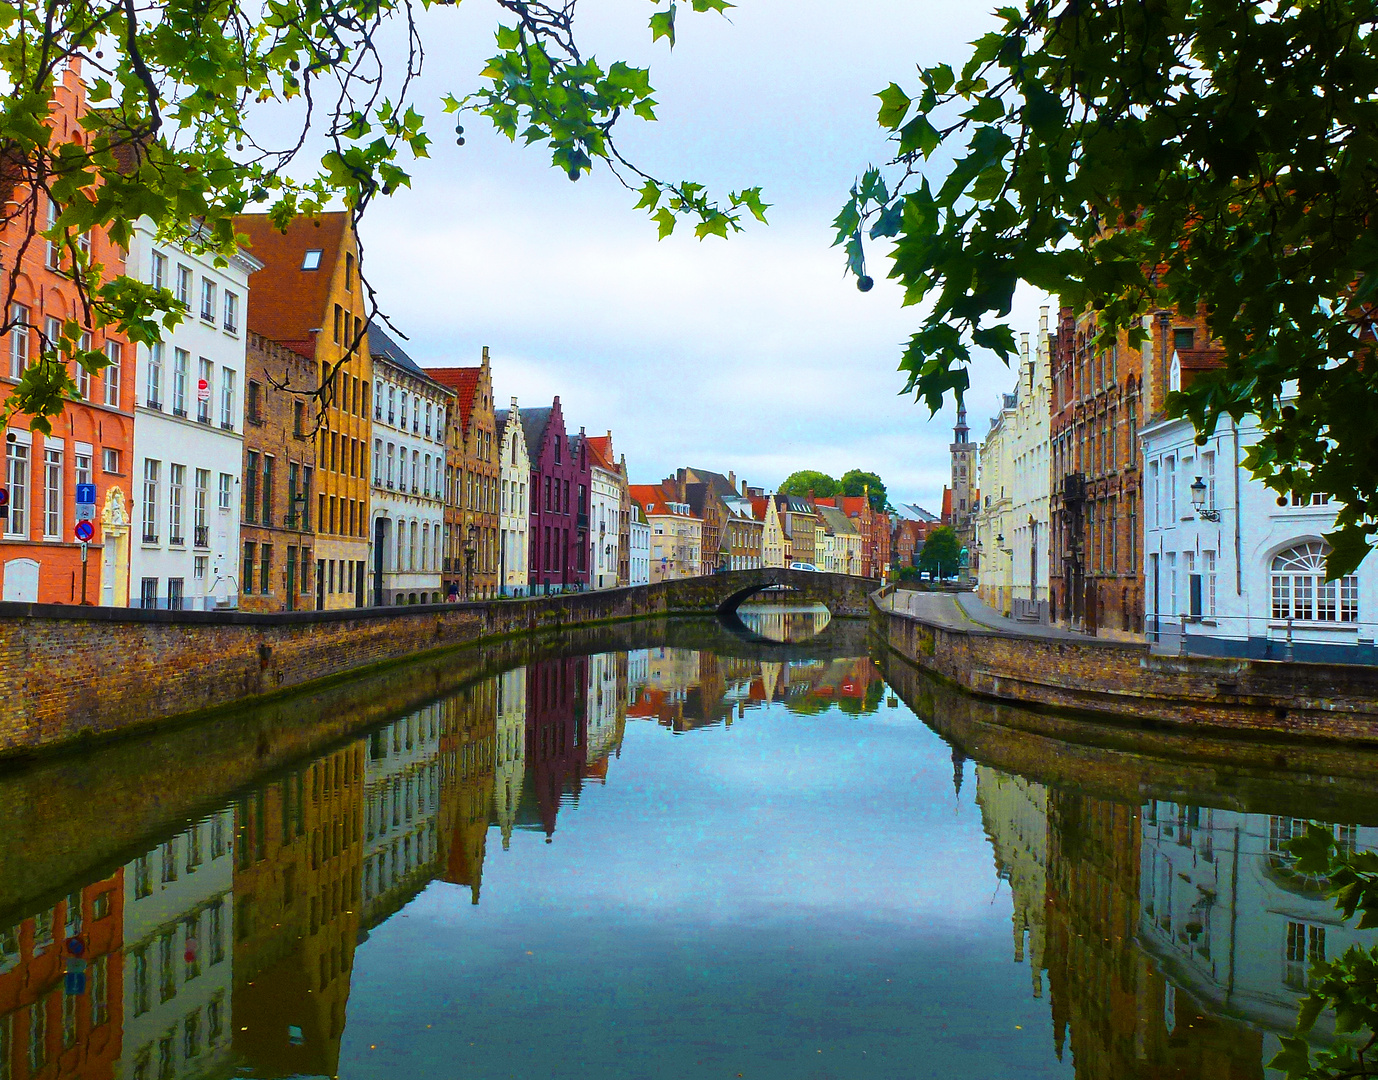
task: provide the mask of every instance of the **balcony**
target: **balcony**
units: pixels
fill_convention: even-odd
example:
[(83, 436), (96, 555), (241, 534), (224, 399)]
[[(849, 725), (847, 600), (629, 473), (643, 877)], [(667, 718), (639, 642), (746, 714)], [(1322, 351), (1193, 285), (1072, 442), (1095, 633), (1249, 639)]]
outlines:
[(210, 426), (212, 423), (211, 417), (207, 414), (198, 414), (196, 420), (198, 423)]
[(589, 514), (581, 512), (577, 516), (577, 527), (585, 529), (589, 528)]
[(1066, 474), (1063, 478), (1062, 492), (1063, 502), (1067, 504), (1081, 503), (1086, 500), (1086, 478), (1082, 472)]
[(197, 548), (209, 548), (209, 530), (207, 525), (196, 525), (194, 528), (194, 546)]
[(174, 417), (187, 418), (187, 410), (184, 408), (175, 407), (171, 410)]
[(233, 422), (231, 421), (221, 420), (220, 427), (224, 430), (232, 432), (235, 430)]
[(146, 407), (153, 410), (162, 411), (163, 407), (161, 402), (153, 398), (149, 398), (146, 402)]
[(142, 544), (153, 544), (155, 545), (159, 543), (159, 538), (157, 533), (146, 530), (142, 533)]
[(175, 547), (181, 547), (185, 546), (185, 542), (184, 537), (179, 534), (172, 534), (169, 539), (169, 545)]

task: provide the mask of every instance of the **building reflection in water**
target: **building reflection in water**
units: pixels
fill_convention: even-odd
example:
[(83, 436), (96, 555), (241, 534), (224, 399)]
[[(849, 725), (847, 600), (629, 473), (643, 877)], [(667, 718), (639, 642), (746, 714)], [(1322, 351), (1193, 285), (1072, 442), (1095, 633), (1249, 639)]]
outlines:
[[(1336, 956), (1352, 944), (1378, 945), (1378, 933), (1345, 926), (1318, 881), (1298, 875), (1280, 845), (1306, 828), (1301, 819), (1154, 802), (1137, 807), (1054, 788), (979, 765), (976, 791), (999, 879), (1009, 883), (1013, 904), (1014, 960), (1030, 964), (1034, 997), (1041, 996), (1046, 971), (1056, 1055), (1070, 1054), (1079, 1080), (1174, 1077), (1231, 1080), (1262, 1077), (1283, 1036), (1292, 1031), (1312, 960)], [(1378, 830), (1332, 825), (1339, 841), (1354, 850), (1378, 847)]]
[[(640, 721), (696, 738), (773, 704), (800, 718), (825, 712), (872, 713), (881, 707), (886, 688), (869, 658), (777, 662), (666, 647), (542, 661), (484, 680), (272, 778), (110, 872), (0, 931), (0, 1080), (336, 1076), (356, 948), (435, 879), (461, 886), (478, 905), (490, 826), (506, 851), (523, 830), (554, 839), (560, 813), (573, 811), (586, 784), (608, 784), (630, 723)], [(976, 796), (999, 882), (1010, 889), (1014, 962), (1029, 965), (1029, 995), (1047, 1001), (1052, 1026), (1048, 1054), (1070, 1061), (1079, 1080), (1255, 1080), (1294, 1021), (1311, 962), (1378, 939), (1342, 924), (1318, 882), (1297, 874), (1281, 846), (1306, 827), (1300, 819), (1156, 802), (1135, 807), (976, 765)], [(1378, 847), (1378, 829), (1332, 824), (1337, 839), (1352, 850)]]

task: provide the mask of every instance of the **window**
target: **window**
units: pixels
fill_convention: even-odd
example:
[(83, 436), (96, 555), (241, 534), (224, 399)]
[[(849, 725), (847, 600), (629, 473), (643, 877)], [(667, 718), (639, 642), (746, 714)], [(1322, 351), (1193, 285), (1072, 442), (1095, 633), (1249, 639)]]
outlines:
[(1293, 990), (1306, 991), (1311, 964), (1324, 962), (1326, 958), (1326, 927), (1288, 920), (1283, 980), (1284, 984)]
[(311, 503), (312, 469), (308, 466), (302, 469), (302, 489), (303, 499), (301, 515), (302, 515), (301, 528), (305, 531), (310, 531), (311, 527), (310, 513)]
[(382, 420), (382, 385), (381, 381), (376, 381), (374, 391), (374, 419), (378, 420)]
[(75, 484), (87, 484), (92, 483), (92, 448), (87, 444), (77, 444), (76, 451), (74, 455), (74, 464)]
[(239, 298), (237, 294), (226, 290), (224, 294), (224, 310), (223, 327), (225, 331), (231, 334), (237, 334), (239, 313)]
[(184, 544), (183, 529), (183, 508), (185, 477), (185, 465), (172, 463), (169, 470), (169, 543), (178, 547)]
[(1194, 329), (1190, 328), (1174, 328), (1173, 333), (1173, 347), (1174, 351), (1192, 350), (1194, 347)]
[(174, 415), (183, 417), (187, 416), (187, 385), (189, 365), (189, 355), (186, 351), (179, 348), (174, 348), (174, 363), (172, 381), (172, 409)]
[(1325, 581), (1325, 560), (1330, 548), (1321, 541), (1310, 541), (1281, 552), (1271, 562), (1272, 618), (1276, 620), (1294, 619), (1312, 621), (1353, 623), (1358, 621), (1358, 588), (1356, 575), (1348, 575), (1335, 581)]
[(320, 267), (322, 252), (319, 248), (305, 251), (301, 269), (304, 271), (312, 271), (316, 270)]
[(211, 412), (210, 397), (213, 374), (213, 366), (211, 361), (204, 357), (198, 357), (197, 409), (197, 420), (202, 423), (209, 424), (211, 419)]
[(119, 450), (114, 448), (102, 448), (103, 471), (108, 474), (120, 474), (120, 463)]
[(400, 427), (405, 429), (407, 425), (408, 405), (408, 395), (404, 390), (400, 396)]
[(145, 609), (155, 609), (157, 606), (158, 578), (141, 578), (140, 606)]
[(183, 610), (184, 579), (179, 577), (168, 579), (168, 610)]
[(156, 290), (166, 288), (167, 280), (167, 257), (163, 254), (154, 250), (151, 257), (151, 269), (150, 282)]
[(1166, 506), (1166, 523), (1170, 525), (1176, 523), (1177, 519), (1176, 462), (1176, 457), (1167, 457), (1164, 462), (1164, 479)]
[(1201, 454), (1202, 481), (1206, 485), (1205, 504), (1207, 509), (1213, 509), (1217, 508), (1216, 493), (1216, 454), (1212, 451), (1206, 451)]
[[(84, 400), (90, 400), (92, 375), (84, 364), (78, 363), (75, 371), (79, 395)], [(91, 336), (89, 332), (83, 332), (79, 339), (79, 347), (81, 351), (89, 351), (91, 346)]]
[(121, 343), (113, 341), (107, 341), (105, 349), (108, 364), (104, 371), (104, 382), (105, 388), (104, 401), (107, 406), (118, 408), (120, 404), (122, 349)]
[(232, 493), (233, 475), (226, 473), (219, 473), (218, 508), (222, 510), (230, 510), (232, 505)]
[(336, 344), (342, 343), (343, 335), (343, 310), (340, 304), (334, 305), (333, 322), (333, 339)]
[(1216, 552), (1209, 550), (1203, 550), (1201, 554), (1202, 588), (1202, 614), (1208, 617), (1213, 617), (1216, 613), (1217, 568)]
[(344, 287), (348, 291), (352, 291), (353, 286), (354, 266), (354, 254), (346, 252)]
[[(61, 249), (62, 241), (60, 237), (56, 239), (50, 238), (46, 240), (45, 265), (49, 270), (59, 270), (61, 265)], [(47, 213), (46, 230), (51, 231), (55, 229), (60, 212), (58, 205), (54, 199), (50, 198), (47, 201)]]
[(199, 555), (194, 557), (193, 564), (193, 576), (194, 580), (204, 582), (207, 577), (209, 564), (209, 556)]
[(178, 301), (188, 309), (190, 309), (190, 301), (192, 274), (190, 268), (179, 264), (177, 268), (177, 278), (175, 294)]
[(1331, 497), (1327, 494), (1317, 492), (1308, 496), (1293, 492), (1290, 497), (1291, 506), (1295, 507), (1312, 506), (1320, 506), (1328, 504)]
[(258, 519), (258, 482), (260, 455), (257, 451), (249, 450), (247, 454), (247, 466), (245, 470), (243, 505), (243, 520), (247, 523), (256, 523)]
[(9, 376), (14, 379), (19, 379), (28, 366), (29, 348), (29, 309), (23, 305), (15, 303), (10, 307), (10, 317), (14, 324), (10, 332), (10, 354)]
[(260, 574), (260, 591), (265, 595), (270, 594), (272, 590), (271, 586), (272, 580), (271, 576), (272, 564), (272, 545), (264, 543), (261, 547)]
[(44, 448), (44, 500), (43, 533), (45, 539), (58, 540), (62, 538), (61, 510), (62, 506), (62, 449), (53, 447), (50, 441)]
[(273, 473), (274, 457), (265, 454), (263, 458), (262, 497), (262, 524), (271, 525), (273, 521), (272, 514), (273, 486)]
[(381, 439), (375, 439), (374, 446), (374, 455), (373, 484), (380, 485), (382, 481), (381, 477), (382, 459), (382, 446)]
[(162, 405), (163, 366), (164, 362), (164, 344), (160, 342), (149, 347), (149, 358), (147, 368), (146, 391), (146, 402), (149, 408), (161, 409)]
[(1166, 553), (1166, 560), (1168, 571), (1167, 596), (1167, 614), (1176, 617), (1179, 613), (1178, 570), (1177, 552)]
[(263, 424), (262, 405), (261, 397), (262, 389), (258, 382), (251, 380), (247, 383), (246, 392), (246, 418), (248, 422), (256, 424)]
[(243, 546), (243, 561), (240, 586), (243, 593), (251, 595), (254, 591), (254, 574), (256, 547), (255, 543), (246, 541)]
[(214, 325), (216, 317), (216, 284), (203, 276), (201, 286), (200, 318)]
[(236, 391), (236, 371), (229, 369), (223, 369), (221, 380), (221, 428), (227, 430), (234, 430)]
[(160, 462), (153, 459), (145, 459), (143, 490), (143, 526), (142, 539), (144, 543), (158, 543), (157, 519), (159, 494)]

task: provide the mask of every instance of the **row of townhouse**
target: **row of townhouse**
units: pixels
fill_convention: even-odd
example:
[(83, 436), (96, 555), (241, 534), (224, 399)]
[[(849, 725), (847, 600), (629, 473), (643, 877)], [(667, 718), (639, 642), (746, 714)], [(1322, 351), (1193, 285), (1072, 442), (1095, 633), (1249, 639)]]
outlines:
[[(46, 436), (17, 413), (6, 425), (0, 541), (1, 598), (8, 601), (179, 609), (322, 610), (617, 586), (649, 580), (649, 526), (630, 504), (625, 459), (613, 455), (612, 438), (569, 433), (558, 397), (545, 409), (496, 408), (488, 349), (476, 366), (420, 367), (398, 343), (401, 336), (370, 319), (351, 216), (340, 212), (294, 220), (281, 231), (264, 215), (244, 215), (235, 222), (244, 246), (224, 265), (197, 251), (196, 237), (170, 242), (139, 221), (126, 249), (99, 231), (82, 238), (94, 261), (170, 292), (185, 306), (185, 319), (153, 346), (134, 345), (111, 328), (92, 328), (82, 345), (103, 350), (109, 365), (97, 373), (72, 370), (78, 389)], [(0, 400), (50, 351), (63, 322), (81, 314), (57, 244), (7, 245), (16, 262), (0, 267), (16, 286), (0, 381)], [(52, 105), (52, 123), (62, 137), (82, 138), (88, 107), (78, 64), (63, 71)]]
[(630, 490), (635, 518), (643, 518), (650, 528), (649, 553), (651, 581), (671, 580), (733, 570), (802, 565), (824, 571), (877, 578), (890, 563), (890, 516), (873, 509), (868, 496), (820, 498), (771, 493), (738, 481), (733, 471), (725, 475), (701, 468), (682, 468), (659, 484), (633, 485)]
[(1004, 395), (979, 454), (980, 477), (972, 528), (977, 590), (986, 602), (1020, 619), (1055, 623), (1095, 635), (1146, 641), (1165, 651), (1260, 658), (1372, 663), (1378, 656), (1378, 578), (1369, 559), (1352, 574), (1327, 582), (1325, 564), (1337, 509), (1325, 495), (1279, 495), (1251, 477), (1243, 461), (1262, 433), (1256, 417), (1224, 422), (1202, 439), (1189, 421), (1166, 416), (1165, 397), (1225, 362), (1199, 315), (1164, 310), (1145, 320), (1146, 343), (1131, 349), (1125, 335), (1109, 347), (1097, 344), (1095, 316), (1062, 309), (1054, 328), (1044, 307), (1035, 343), (1024, 334), (1016, 390)]

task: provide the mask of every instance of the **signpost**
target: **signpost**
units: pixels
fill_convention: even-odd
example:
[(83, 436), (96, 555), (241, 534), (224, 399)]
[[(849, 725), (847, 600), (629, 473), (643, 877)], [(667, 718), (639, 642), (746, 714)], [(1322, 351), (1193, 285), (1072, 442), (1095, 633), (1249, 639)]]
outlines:
[[(88, 551), (89, 543), (94, 534), (94, 527), (90, 517), (79, 520), (76, 524), (74, 530), (75, 537), (80, 544), (82, 569), (81, 606), (90, 606), (87, 596), (87, 583)], [(93, 487), (90, 485), (78, 485), (78, 490), (84, 487)], [(79, 514), (83, 507), (80, 503), (78, 509)], [(94, 508), (92, 504), (92, 513)]]

